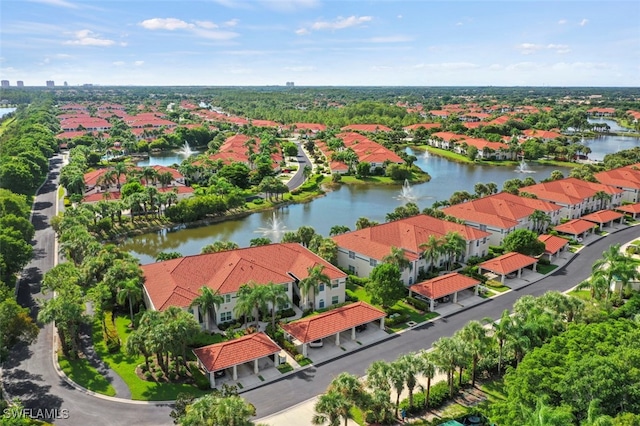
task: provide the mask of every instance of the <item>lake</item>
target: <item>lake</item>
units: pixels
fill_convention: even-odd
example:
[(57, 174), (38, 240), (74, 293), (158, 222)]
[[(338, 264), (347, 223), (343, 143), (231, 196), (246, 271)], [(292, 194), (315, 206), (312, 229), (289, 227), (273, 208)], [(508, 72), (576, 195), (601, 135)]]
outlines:
[(0, 118), (6, 115), (7, 114), (14, 112), (17, 109), (15, 108), (0, 108)]

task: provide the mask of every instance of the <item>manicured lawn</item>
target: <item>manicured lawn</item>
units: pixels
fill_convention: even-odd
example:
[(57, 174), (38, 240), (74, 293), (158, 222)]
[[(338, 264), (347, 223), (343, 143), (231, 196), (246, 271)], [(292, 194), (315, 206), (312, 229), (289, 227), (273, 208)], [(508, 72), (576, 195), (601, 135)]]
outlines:
[(158, 383), (151, 381), (147, 381), (139, 378), (135, 371), (137, 365), (145, 363), (143, 356), (129, 356), (124, 353), (124, 349), (127, 338), (131, 331), (128, 327), (130, 323), (129, 317), (118, 316), (115, 320), (116, 326), (122, 343), (122, 347), (120, 351), (112, 354), (108, 352), (103, 338), (100, 321), (93, 322), (93, 338), (95, 350), (103, 361), (109, 365), (124, 381), (130, 389), (132, 395), (132, 399), (137, 400), (166, 401), (171, 400), (175, 400), (179, 393), (186, 392), (199, 396), (206, 394), (206, 391), (202, 391), (193, 385), (188, 384)]
[(504, 391), (504, 384), (503, 379), (499, 379), (491, 381), (481, 384), (480, 389), (488, 396), (488, 402), (491, 403), (498, 402), (506, 399)]
[(418, 148), (425, 149), (435, 155), (441, 156), (455, 161), (467, 163), (475, 163), (464, 155), (459, 154), (446, 150), (425, 145)]
[(589, 290), (575, 290), (568, 293), (568, 294), (577, 298), (587, 301), (591, 301), (591, 295)]
[(364, 420), (364, 413), (358, 408), (354, 406), (349, 411), (350, 416), (353, 421), (359, 425), (362, 426), (366, 425), (366, 423)]
[[(403, 301), (401, 300), (395, 304), (392, 308), (401, 314), (405, 314), (410, 318), (406, 321), (413, 321), (417, 323), (421, 323), (430, 319), (437, 317), (439, 314), (435, 312), (431, 312), (421, 313), (417, 310)], [(369, 295), (364, 288), (364, 287), (352, 284), (347, 285), (347, 291), (358, 298), (358, 300), (362, 301), (382, 309), (382, 307), (372, 304), (371, 299)], [(389, 328), (394, 331), (401, 330), (408, 327), (405, 322)]]
[(559, 266), (552, 264), (548, 265), (538, 264), (536, 268), (538, 273), (545, 274), (547, 274), (551, 272), (557, 268)]
[(89, 363), (86, 359), (70, 360), (60, 353), (58, 356), (58, 362), (60, 367), (67, 377), (79, 385), (94, 392), (109, 396), (115, 396), (115, 390), (106, 378), (103, 376), (93, 367)]
[(498, 293), (502, 293), (510, 289), (510, 287), (503, 285), (500, 281), (492, 280), (488, 280), (485, 284), (488, 289)]

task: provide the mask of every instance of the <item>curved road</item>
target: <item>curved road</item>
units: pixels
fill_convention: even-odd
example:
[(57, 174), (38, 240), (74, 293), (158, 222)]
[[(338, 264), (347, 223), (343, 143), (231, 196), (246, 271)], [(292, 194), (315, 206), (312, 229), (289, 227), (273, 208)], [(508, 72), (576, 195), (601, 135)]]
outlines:
[(306, 154), (302, 148), (301, 141), (298, 145), (298, 152), (297, 156), (298, 164), (298, 168), (294, 176), (287, 182), (287, 186), (289, 190), (293, 190), (297, 188), (302, 185), (305, 181), (304, 173), (303, 172), (305, 166), (313, 167), (311, 161)]
[[(516, 299), (527, 294), (538, 296), (549, 290), (567, 290), (588, 277), (593, 263), (609, 245), (624, 242), (640, 237), (640, 227), (626, 229), (602, 239), (585, 248), (563, 269), (527, 287), (503, 295), (473, 308), (409, 331), (385, 341), (327, 363), (315, 366), (262, 387), (243, 393), (243, 397), (255, 405), (259, 417), (268, 416), (322, 393), (334, 377), (344, 371), (362, 376), (370, 363), (380, 359), (392, 361), (400, 354), (428, 347), (441, 336), (450, 336), (470, 320), (488, 317), (498, 318), (504, 309), (511, 309)], [(10, 358), (5, 364), (2, 379), (8, 397), (21, 399), (27, 408), (34, 410), (47, 410), (55, 415), (55, 410), (66, 410), (68, 418), (47, 418), (57, 425), (169, 425), (173, 423), (169, 415), (171, 406), (156, 403), (140, 404), (117, 402), (85, 394), (70, 386), (58, 376), (52, 361), (53, 330), (51, 324), (43, 327), (36, 342), (29, 346), (23, 345), (12, 351)], [(38, 287), (43, 273), (52, 268), (55, 236), (47, 221), (55, 215), (56, 191), (61, 159), (56, 156), (51, 162), (53, 171), (39, 192), (34, 203), (33, 222), (36, 228), (33, 260), (27, 267), (20, 282), (18, 299), (25, 306), (29, 306), (36, 313), (36, 300), (43, 297)]]

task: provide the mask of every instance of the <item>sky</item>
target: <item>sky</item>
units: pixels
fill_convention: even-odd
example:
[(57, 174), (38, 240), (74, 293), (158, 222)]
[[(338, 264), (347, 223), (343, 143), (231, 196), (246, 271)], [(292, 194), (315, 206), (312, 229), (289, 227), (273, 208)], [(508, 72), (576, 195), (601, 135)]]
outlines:
[(548, 1), (368, 0), (82, 0), (2, 0), (0, 7), (0, 78), (14, 86), (19, 79), (27, 86), (44, 86), (47, 79), (70, 85), (250, 86), (285, 85), (289, 81), (301, 86), (640, 86), (640, 1), (552, 0)]

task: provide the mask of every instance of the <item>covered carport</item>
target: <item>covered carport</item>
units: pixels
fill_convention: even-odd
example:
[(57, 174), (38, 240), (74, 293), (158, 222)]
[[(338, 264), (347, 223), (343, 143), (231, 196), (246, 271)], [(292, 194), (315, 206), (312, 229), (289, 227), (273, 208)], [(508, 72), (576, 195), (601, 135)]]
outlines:
[(504, 285), (506, 275), (517, 272), (517, 278), (521, 278), (524, 267), (532, 266), (533, 271), (536, 272), (537, 259), (517, 252), (510, 252), (496, 258), (489, 260), (478, 265), (478, 271), (481, 275), (483, 269), (496, 274), (501, 275), (501, 283)]
[(566, 234), (571, 236), (577, 240), (580, 238), (586, 238), (588, 234), (592, 232), (595, 226), (593, 222), (581, 219), (574, 219), (562, 224), (554, 227), (553, 229), (559, 233)]
[(632, 204), (628, 204), (619, 206), (614, 208), (616, 210), (629, 215), (634, 219), (636, 219), (640, 214), (640, 203), (636, 203)]
[(543, 255), (547, 257), (549, 261), (551, 261), (565, 251), (569, 244), (569, 242), (567, 239), (552, 235), (545, 234), (538, 236), (538, 239), (545, 244), (545, 250)]
[(595, 212), (582, 216), (582, 219), (596, 224), (599, 226), (599, 230), (601, 230), (605, 227), (613, 225), (616, 220), (621, 224), (624, 218), (624, 214), (610, 210), (601, 210), (596, 212)]
[(464, 275), (454, 272), (427, 280), (413, 285), (409, 287), (409, 294), (411, 297), (415, 293), (429, 300), (430, 306), (430, 311), (433, 312), (435, 308), (435, 300), (439, 299), (446, 296), (452, 296), (454, 304), (458, 302), (458, 292), (475, 287), (474, 294), (478, 296), (478, 285), (480, 281)]
[(321, 314), (303, 318), (281, 326), (287, 335), (298, 341), (302, 348), (302, 352), (303, 356), (307, 357), (307, 351), (309, 343), (318, 340), (327, 338), (331, 336), (335, 336), (335, 345), (340, 346), (340, 333), (346, 331), (351, 330), (351, 339), (356, 341), (356, 327), (376, 321), (379, 321), (380, 329), (384, 330), (384, 324), (385, 312), (364, 302), (356, 302)]
[(276, 367), (279, 362), (279, 356), (274, 356), (282, 350), (271, 338), (264, 333), (261, 332), (248, 335), (228, 341), (210, 345), (193, 350), (193, 352), (197, 358), (199, 366), (205, 370), (208, 374), (211, 388), (215, 388), (215, 372), (232, 367), (232, 377), (234, 381), (238, 380), (238, 366), (247, 363), (253, 363), (253, 371), (256, 376), (259, 372), (259, 366), (258, 361), (263, 358), (273, 356)]

